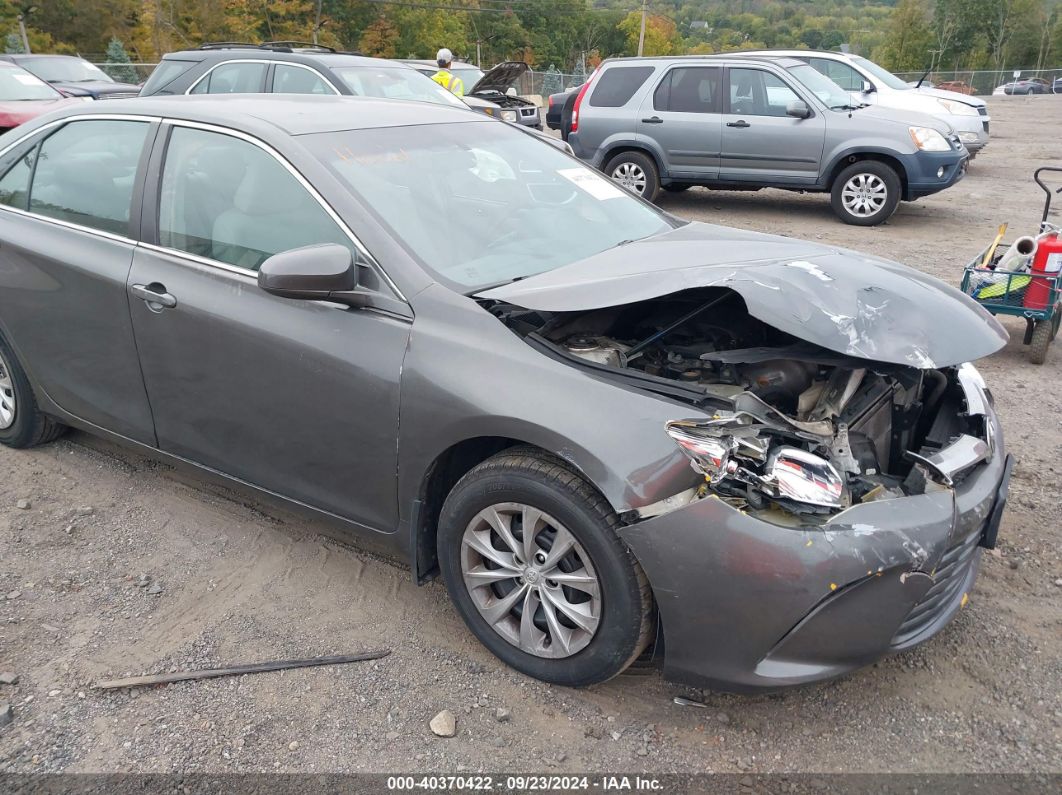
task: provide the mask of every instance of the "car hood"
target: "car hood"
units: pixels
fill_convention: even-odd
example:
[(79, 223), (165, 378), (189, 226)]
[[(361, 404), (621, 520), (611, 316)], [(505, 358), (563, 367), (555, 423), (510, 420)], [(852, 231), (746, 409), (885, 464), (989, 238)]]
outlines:
[(73, 98), (61, 97), (57, 95), (55, 99), (18, 101), (0, 101), (0, 127), (9, 128), (17, 126), (50, 111), (81, 101)]
[(860, 118), (872, 118), (883, 123), (898, 124), (904, 126), (917, 126), (928, 127), (936, 130), (946, 137), (954, 132), (953, 128), (940, 116), (920, 111), (876, 105), (868, 105), (852, 112)]
[(131, 84), (119, 83), (99, 80), (88, 82), (51, 82), (52, 86), (72, 96), (94, 96), (116, 94), (133, 95), (139, 92), (139, 87)]
[(919, 93), (934, 97), (963, 103), (975, 107), (986, 106), (985, 102), (977, 97), (956, 92), (934, 88), (922, 87), (916, 89)]
[(468, 93), (491, 91), (503, 93), (511, 86), (526, 72), (531, 68), (524, 62), (510, 61), (501, 63), (489, 70), (484, 75), (472, 88)]
[(795, 337), (845, 355), (925, 369), (950, 366), (982, 358), (1002, 348), (1009, 336), (997, 321), (965, 294), (934, 278), (900, 264), (843, 249), (780, 237), (692, 222), (671, 232), (610, 249), (576, 263), (479, 293), (478, 298), (502, 301), (531, 310), (556, 312), (585, 311), (634, 303), (694, 288), (719, 287), (732, 289), (742, 297), (751, 316)]

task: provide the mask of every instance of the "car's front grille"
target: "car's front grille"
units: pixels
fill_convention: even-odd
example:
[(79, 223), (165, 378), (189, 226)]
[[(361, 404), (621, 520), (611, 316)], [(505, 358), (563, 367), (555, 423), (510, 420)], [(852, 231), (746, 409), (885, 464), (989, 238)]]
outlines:
[(103, 100), (133, 98), (139, 96), (139, 93), (134, 91), (129, 91), (125, 92), (117, 92), (101, 94), (97, 98)]
[(985, 122), (982, 122), (983, 129), (985, 133), (989, 133), (989, 131), (990, 123), (987, 121), (983, 121)]
[(904, 646), (932, 624), (961, 597), (960, 591), (975, 560), (979, 542), (983, 529), (979, 525), (977, 529), (952, 546), (944, 553), (933, 574), (934, 583), (921, 601), (916, 604), (892, 639), (892, 646)]
[(530, 108), (520, 108), (520, 112), (522, 116), (527, 117), (532, 117), (538, 115), (538, 110), (535, 106)]

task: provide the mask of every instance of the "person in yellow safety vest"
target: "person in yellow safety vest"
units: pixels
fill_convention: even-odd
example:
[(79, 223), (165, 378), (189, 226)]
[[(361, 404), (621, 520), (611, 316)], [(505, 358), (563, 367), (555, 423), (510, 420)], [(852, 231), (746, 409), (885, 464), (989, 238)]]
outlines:
[(459, 97), (463, 97), (464, 93), (464, 88), (463, 81), (458, 77), (449, 71), (452, 65), (453, 55), (451, 51), (447, 48), (441, 48), (437, 54), (437, 63), (440, 70), (431, 78), (436, 82)]

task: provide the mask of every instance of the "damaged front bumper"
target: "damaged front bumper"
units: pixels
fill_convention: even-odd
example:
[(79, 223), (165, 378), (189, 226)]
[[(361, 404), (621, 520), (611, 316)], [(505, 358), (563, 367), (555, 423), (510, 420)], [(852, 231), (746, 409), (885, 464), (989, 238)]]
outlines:
[(994, 546), (1011, 466), (995, 413), (985, 408), (995, 441), (990, 457), (956, 485), (916, 495), (855, 505), (821, 525), (796, 528), (769, 523), (736, 509), (712, 496), (619, 530), (650, 579), (659, 609), (664, 638), (664, 671), (667, 678), (696, 685), (738, 691), (773, 689), (832, 678), (865, 666), (888, 653), (915, 646), (939, 632), (966, 602), (977, 572), (982, 546)]

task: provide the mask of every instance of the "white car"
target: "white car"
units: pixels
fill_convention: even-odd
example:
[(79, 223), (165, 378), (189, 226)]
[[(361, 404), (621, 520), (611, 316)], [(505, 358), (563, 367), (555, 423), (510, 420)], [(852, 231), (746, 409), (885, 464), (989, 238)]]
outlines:
[(805, 61), (851, 94), (854, 102), (876, 105), (932, 115), (945, 121), (954, 129), (973, 157), (988, 143), (990, 118), (985, 102), (977, 97), (926, 87), (915, 88), (879, 65), (861, 56), (846, 53), (804, 50), (765, 50), (749, 54), (793, 57)]

